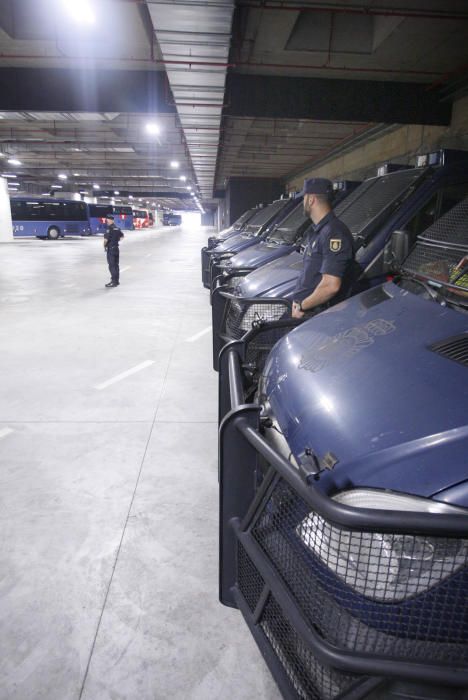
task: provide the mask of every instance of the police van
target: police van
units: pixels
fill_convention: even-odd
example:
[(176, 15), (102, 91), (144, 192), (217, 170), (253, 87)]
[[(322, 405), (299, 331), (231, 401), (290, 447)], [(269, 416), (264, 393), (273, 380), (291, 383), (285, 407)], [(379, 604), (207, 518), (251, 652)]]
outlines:
[(207, 251), (207, 258), (209, 262), (208, 274), (203, 278), (204, 287), (211, 288), (212, 282), (220, 273), (222, 262), (244, 249), (254, 245), (262, 237), (267, 236), (272, 226), (283, 220), (288, 213), (298, 204), (293, 198), (285, 197), (274, 201), (267, 206), (258, 210), (238, 234), (227, 239)]
[(465, 700), (468, 687), (468, 259), (468, 202), (466, 198), (420, 235), (395, 280), (370, 289), (310, 319), (282, 337), (268, 356), (253, 403), (249, 403), (244, 381), (251, 346), (263, 327), (252, 329), (243, 340), (226, 345), (221, 354), (220, 392), (220, 602), (240, 610), (284, 697), (307, 700)]
[[(220, 264), (221, 275), (215, 279), (214, 284), (222, 285), (228, 275), (232, 276), (238, 273), (245, 274), (290, 253), (296, 248), (301, 246), (311, 224), (310, 218), (306, 216), (303, 210), (302, 197), (297, 197), (298, 203), (288, 216), (271, 228), (267, 235), (258, 242), (233, 256), (225, 259)], [(360, 183), (356, 181), (333, 181), (333, 202), (334, 208), (351, 193)]]
[[(335, 208), (336, 215), (350, 228), (355, 243), (356, 259), (361, 271), (356, 277), (353, 287), (355, 293), (384, 280), (389, 271), (389, 248), (392, 235), (398, 231), (403, 252), (411, 247), (417, 235), (435, 221), (468, 193), (468, 152), (443, 150), (417, 157), (416, 167), (385, 165), (380, 168), (376, 177), (367, 179)], [(226, 286), (215, 289), (212, 296), (213, 310), (213, 362), (216, 370), (219, 351), (225, 342), (243, 336), (251, 327), (253, 322), (275, 320), (289, 313), (297, 280), (303, 266), (304, 246), (301, 252), (295, 251), (244, 276), (236, 272), (227, 277)]]

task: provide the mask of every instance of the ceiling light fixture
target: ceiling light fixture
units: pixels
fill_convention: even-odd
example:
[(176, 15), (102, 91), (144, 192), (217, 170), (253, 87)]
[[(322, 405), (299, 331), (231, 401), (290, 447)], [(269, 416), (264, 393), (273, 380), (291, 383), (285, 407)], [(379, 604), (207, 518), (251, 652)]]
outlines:
[(179, 168), (179, 162), (177, 161), (171, 161), (170, 163), (170, 167), (175, 169)]
[(62, 0), (64, 6), (73, 20), (81, 24), (95, 24), (96, 18), (90, 3), (89, 0)]
[(14, 159), (8, 159), (8, 163), (12, 165), (18, 166), (22, 165), (22, 162), (18, 160)]
[(100, 189), (100, 185), (98, 184), (93, 184), (93, 189), (98, 190)]
[(134, 199), (133, 195), (129, 195), (128, 199), (129, 198), (130, 199)]
[(114, 192), (115, 195), (119, 195), (120, 193), (120, 191), (116, 190)]
[(149, 134), (154, 135), (159, 135), (160, 131), (160, 128), (158, 124), (154, 123), (148, 123), (146, 126), (146, 130)]
[(59, 173), (61, 174), (58, 174), (58, 178), (62, 180), (67, 180), (67, 175), (63, 173)]
[(81, 175), (78, 173), (73, 173), (74, 178), (75, 177), (79, 177)]
[(187, 179), (188, 178), (184, 175), (181, 175), (179, 178), (180, 181), (185, 182)]
[(62, 189), (62, 185), (52, 185), (51, 188), (54, 189)]

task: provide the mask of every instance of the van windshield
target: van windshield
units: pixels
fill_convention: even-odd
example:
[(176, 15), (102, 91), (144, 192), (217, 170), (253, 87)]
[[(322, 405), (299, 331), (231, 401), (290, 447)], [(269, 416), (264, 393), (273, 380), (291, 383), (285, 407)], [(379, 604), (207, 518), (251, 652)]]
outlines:
[(366, 180), (359, 186), (334, 209), (335, 213), (349, 228), (354, 238), (358, 237), (375, 219), (394, 204), (422, 174), (423, 169), (409, 169), (399, 171), (383, 176)]
[(279, 212), (286, 204), (288, 200), (278, 200), (257, 212), (249, 222), (246, 228), (246, 233), (253, 235), (255, 235), (256, 231), (273, 218), (273, 216)]
[(308, 222), (308, 218), (304, 213), (302, 201), (281, 223), (280, 226), (276, 227), (268, 236), (266, 241), (270, 242), (292, 244), (294, 241), (298, 230)]
[(402, 266), (402, 271), (410, 276), (425, 280), (439, 289), (444, 288), (451, 293), (468, 299), (468, 197), (454, 207), (419, 236), (414, 247)]
[(240, 230), (247, 221), (252, 217), (253, 211), (252, 209), (245, 211), (232, 225), (233, 230)]

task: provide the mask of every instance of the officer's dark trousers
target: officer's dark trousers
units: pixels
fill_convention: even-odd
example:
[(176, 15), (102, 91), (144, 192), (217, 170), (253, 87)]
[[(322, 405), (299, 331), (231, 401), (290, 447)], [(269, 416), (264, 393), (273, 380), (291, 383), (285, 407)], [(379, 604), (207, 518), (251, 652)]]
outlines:
[(111, 247), (107, 249), (107, 260), (111, 277), (111, 281), (114, 283), (119, 283), (119, 247)]

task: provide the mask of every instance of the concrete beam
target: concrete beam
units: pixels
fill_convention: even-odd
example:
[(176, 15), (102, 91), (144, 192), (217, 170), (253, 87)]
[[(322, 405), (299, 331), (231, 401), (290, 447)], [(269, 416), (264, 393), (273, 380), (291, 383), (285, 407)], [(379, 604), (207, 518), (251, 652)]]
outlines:
[(67, 112), (76, 111), (99, 112), (131, 112), (152, 114), (161, 113), (176, 114), (176, 108), (172, 99), (165, 72), (161, 71), (97, 70), (80, 69), (0, 68), (0, 109), (7, 111), (56, 111)]
[(428, 89), (428, 85), (417, 83), (312, 78), (279, 77), (262, 75), (238, 74), (228, 74), (227, 81), (225, 116), (285, 119), (303, 119), (333, 121), (349, 121), (386, 123), (449, 125), (451, 117), (451, 104), (439, 101), (438, 91)]

